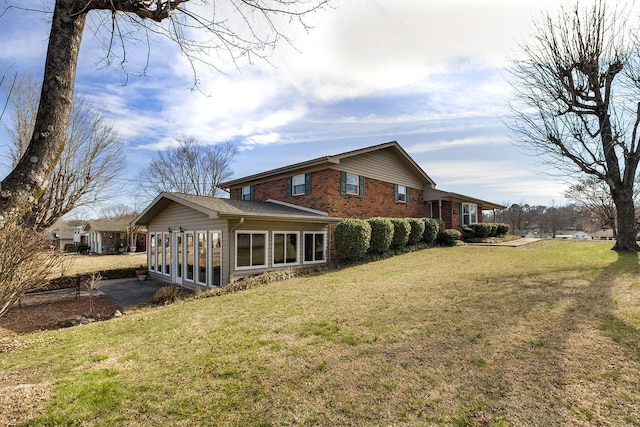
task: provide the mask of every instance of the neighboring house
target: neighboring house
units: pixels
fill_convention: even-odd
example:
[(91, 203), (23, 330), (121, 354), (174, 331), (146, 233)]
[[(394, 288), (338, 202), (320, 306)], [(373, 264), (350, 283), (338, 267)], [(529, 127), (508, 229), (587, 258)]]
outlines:
[(328, 262), (329, 225), (341, 221), (322, 212), (275, 201), (242, 201), (176, 193), (162, 193), (133, 221), (135, 225), (145, 226), (148, 231), (148, 266), (150, 275), (157, 279), (193, 289), (224, 285), (238, 278), (280, 268), (285, 268)]
[(149, 267), (151, 275), (159, 279), (191, 287), (216, 286), (240, 277), (282, 267), (298, 266), (313, 262), (326, 262), (333, 256), (332, 227), (343, 218), (398, 217), (427, 217), (441, 219), (448, 228), (460, 229), (466, 225), (482, 221), (482, 212), (486, 210), (502, 210), (504, 206), (455, 193), (437, 190), (435, 183), (395, 141), (340, 154), (323, 157), (226, 182), (219, 186), (230, 192), (230, 200), (173, 193), (162, 193), (135, 219), (134, 224), (147, 226), (149, 233)]
[(126, 237), (127, 224), (125, 223), (106, 221), (88, 221), (81, 229), (83, 234), (86, 235), (86, 244), (90, 247), (90, 252), (100, 254), (111, 254), (126, 251), (127, 246)]

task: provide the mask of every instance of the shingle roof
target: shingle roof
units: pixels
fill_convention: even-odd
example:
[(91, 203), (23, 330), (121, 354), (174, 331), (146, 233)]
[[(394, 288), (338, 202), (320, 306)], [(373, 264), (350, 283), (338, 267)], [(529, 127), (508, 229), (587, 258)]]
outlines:
[(213, 218), (220, 217), (245, 217), (269, 219), (284, 219), (311, 222), (321, 222), (326, 223), (339, 221), (341, 219), (331, 217), (318, 211), (274, 201), (253, 201), (235, 200), (204, 196), (191, 195), (182, 193), (168, 192), (163, 192), (135, 219), (134, 224), (146, 224), (161, 210), (171, 202), (177, 202), (204, 213)]

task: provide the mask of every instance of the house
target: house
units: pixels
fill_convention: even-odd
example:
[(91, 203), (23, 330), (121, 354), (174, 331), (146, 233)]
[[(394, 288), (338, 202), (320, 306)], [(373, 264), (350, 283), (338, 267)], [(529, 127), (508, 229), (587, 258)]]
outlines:
[(135, 225), (146, 226), (148, 233), (148, 266), (150, 275), (156, 279), (194, 289), (206, 288), (228, 284), (238, 278), (280, 268), (285, 268), (328, 262), (329, 225), (339, 222), (340, 218), (329, 217), (327, 213), (274, 200), (258, 201), (243, 201), (166, 192), (159, 195), (134, 221)]
[(501, 205), (462, 195), (436, 189), (436, 184), (402, 148), (396, 141), (303, 162), (222, 183), (220, 187), (229, 191), (230, 199), (224, 199), (163, 192), (134, 220), (134, 224), (147, 226), (149, 233), (149, 271), (154, 278), (194, 288), (223, 285), (237, 278), (274, 269), (330, 261), (334, 255), (332, 236), (333, 226), (343, 218), (398, 217), (430, 217), (442, 220), (448, 228), (460, 229), (466, 225), (482, 221), (482, 211), (505, 209)]
[(503, 210), (504, 206), (463, 195), (436, 189), (436, 184), (396, 141), (386, 143), (335, 155), (327, 156), (222, 183), (220, 187), (228, 190), (233, 200), (261, 200), (274, 199), (327, 212), (329, 216), (346, 218), (397, 217), (426, 217), (441, 219), (447, 228), (461, 229), (470, 223), (482, 222), (482, 211)]
[(81, 233), (86, 236), (86, 243), (89, 247), (90, 252), (100, 254), (111, 254), (120, 252), (127, 247), (126, 238), (126, 234), (127, 224), (123, 222), (103, 221), (88, 221), (85, 225), (81, 227)]

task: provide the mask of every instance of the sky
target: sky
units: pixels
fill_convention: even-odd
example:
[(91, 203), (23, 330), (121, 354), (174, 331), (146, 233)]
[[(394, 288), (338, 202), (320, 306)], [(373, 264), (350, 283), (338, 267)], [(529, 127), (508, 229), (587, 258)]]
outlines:
[[(151, 37), (149, 50), (144, 38), (126, 48), (128, 75), (116, 64), (110, 67), (104, 64), (104, 47), (95, 30), (99, 25), (99, 16), (90, 13), (84, 35), (77, 72), (76, 89), (105, 111), (127, 145), (127, 164), (122, 167), (122, 182), (130, 182), (159, 150), (170, 148), (179, 134), (192, 135), (208, 145), (232, 141), (239, 150), (232, 165), (233, 179), (326, 155), (335, 154), (396, 140), (436, 183), (439, 189), (507, 205), (524, 202), (533, 205), (566, 204), (563, 194), (569, 184), (544, 173), (544, 163), (513, 143), (507, 124), (512, 93), (506, 68), (532, 34), (532, 20), (557, 2), (495, 0), (342, 0), (308, 17), (309, 31), (287, 22), (282, 28), (292, 43), (280, 42), (267, 60), (242, 58), (234, 63), (222, 52), (213, 51), (204, 59), (218, 69), (197, 65), (198, 87), (193, 91), (194, 76), (189, 63), (175, 44), (159, 37)], [(0, 18), (0, 70), (41, 77), (49, 31), (46, 14), (13, 10)], [(8, 122), (6, 114), (0, 129), (0, 156), (6, 157), (8, 138), (4, 125)], [(120, 201), (139, 209), (146, 207), (127, 190)], [(32, 4), (34, 8), (51, 7), (45, 0), (24, 0), (21, 4)]]

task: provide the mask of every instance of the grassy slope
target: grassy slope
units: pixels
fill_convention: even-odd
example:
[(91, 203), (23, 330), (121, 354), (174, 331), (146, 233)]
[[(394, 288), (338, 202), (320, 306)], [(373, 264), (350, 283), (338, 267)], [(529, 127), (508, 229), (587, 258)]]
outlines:
[(50, 384), (52, 397), (40, 418), (30, 420), (29, 425), (205, 425), (640, 425), (640, 295), (638, 255), (612, 253), (607, 244), (575, 242), (542, 242), (520, 248), (464, 247), (431, 249), (308, 278), (293, 279), (218, 298), (179, 303), (162, 308), (150, 309), (104, 323), (22, 337), (24, 344), (0, 357), (0, 380), (11, 377), (16, 382)]

